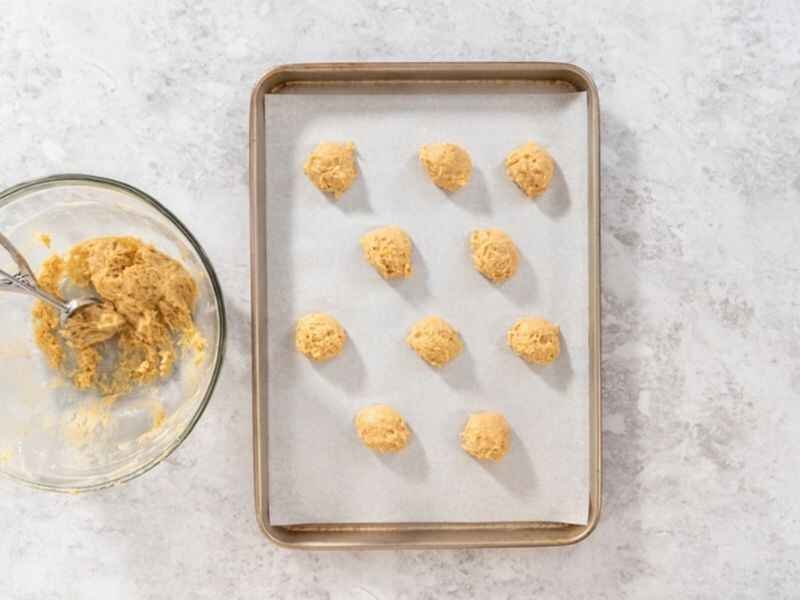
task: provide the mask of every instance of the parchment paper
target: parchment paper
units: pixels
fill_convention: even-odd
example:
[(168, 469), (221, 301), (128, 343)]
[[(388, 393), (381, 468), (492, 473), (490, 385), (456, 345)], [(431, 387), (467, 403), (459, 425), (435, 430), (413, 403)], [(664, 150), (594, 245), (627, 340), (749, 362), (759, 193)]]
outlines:
[[(587, 114), (585, 93), (517, 94), (291, 94), (266, 96), (267, 152), (269, 475), (271, 523), (548, 520), (586, 524), (589, 493)], [(301, 171), (305, 158), (317, 142), (350, 139), (357, 145), (360, 178), (338, 203), (330, 200), (313, 187)], [(358, 240), (369, 228), (397, 224), (409, 233), (415, 245), (414, 276), (402, 282), (386, 283), (362, 258)], [(502, 286), (490, 285), (472, 266), (466, 238), (474, 227), (499, 226), (515, 240), (523, 257), (517, 276)], [(397, 455), (379, 456), (362, 446), (351, 422), (358, 408), (378, 402), (391, 404), (403, 414), (414, 433), (410, 446)], [(554, 365), (531, 368), (506, 348), (505, 333), (518, 317), (530, 314), (544, 316), (562, 326), (562, 355)], [(489, 409), (504, 412), (513, 427), (512, 451), (502, 462), (486, 464), (472, 459), (459, 447), (459, 434), (470, 412)], [(417, 319), (430, 314), (440, 315), (461, 331), (466, 352), (442, 370), (431, 369), (404, 342), (408, 329)], [(503, 172), (506, 153), (529, 139), (542, 143), (554, 157), (558, 167), (550, 189), (534, 203), (524, 197)], [(464, 145), (476, 166), (470, 185), (453, 195), (441, 191), (428, 180), (416, 157), (421, 144), (446, 140)], [(340, 320), (350, 337), (343, 355), (319, 366), (293, 350), (295, 319), (314, 311), (328, 312)]]

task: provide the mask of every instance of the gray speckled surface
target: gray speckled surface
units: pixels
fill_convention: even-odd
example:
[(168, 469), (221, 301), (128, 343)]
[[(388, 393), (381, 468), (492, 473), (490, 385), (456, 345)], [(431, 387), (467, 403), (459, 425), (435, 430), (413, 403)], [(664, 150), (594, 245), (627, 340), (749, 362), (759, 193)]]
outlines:
[[(80, 497), (52, 496), (0, 482), (0, 575), (3, 597), (15, 600), (47, 598), (460, 598), (793, 597), (800, 591), (800, 517), (796, 464), (800, 443), (800, 258), (800, 175), (800, 9), (792, 2), (647, 3), (546, 3), (428, 2), (412, 8), (404, 3), (239, 2), (125, 2), (92, 0), (85, 2), (1, 2), (0, 7), (0, 186), (53, 172), (84, 171), (123, 179), (154, 194), (182, 217), (209, 251), (226, 289), (231, 329), (225, 374), (204, 418), (185, 444), (159, 468), (122, 488)], [(605, 510), (597, 532), (578, 546), (560, 549), (381, 553), (301, 553), (278, 550), (258, 531), (253, 512), (250, 447), (249, 336), (247, 232), (247, 112), (250, 87), (267, 68), (283, 62), (330, 59), (553, 59), (574, 62), (590, 70), (600, 90), (603, 119), (603, 219), (605, 451)]]

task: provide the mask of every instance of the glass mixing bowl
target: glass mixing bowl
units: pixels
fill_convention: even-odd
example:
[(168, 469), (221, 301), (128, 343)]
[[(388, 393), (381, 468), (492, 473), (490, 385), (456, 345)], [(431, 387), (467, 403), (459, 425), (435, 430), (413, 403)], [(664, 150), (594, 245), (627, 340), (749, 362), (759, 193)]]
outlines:
[[(94, 392), (79, 391), (47, 365), (33, 338), (31, 311), (34, 299), (14, 293), (0, 293), (0, 384), (4, 392), (0, 401), (0, 473), (35, 487), (55, 491), (77, 492), (97, 489), (125, 482), (149, 470), (172, 452), (186, 438), (202, 414), (215, 387), (223, 359), (225, 332), (223, 299), (217, 277), (203, 249), (183, 224), (156, 200), (141, 191), (118, 181), (83, 175), (59, 175), (24, 183), (0, 193), (0, 230), (16, 245), (36, 273), (44, 259), (55, 252), (65, 254), (73, 245), (90, 238), (105, 236), (135, 236), (181, 262), (197, 281), (199, 294), (194, 317), (199, 330), (208, 343), (205, 355), (198, 365), (188, 352), (178, 360), (170, 378), (138, 389), (109, 403)], [(11, 273), (17, 273), (16, 264), (0, 249), (0, 266)], [(51, 248), (46, 248), (47, 236), (51, 238)]]

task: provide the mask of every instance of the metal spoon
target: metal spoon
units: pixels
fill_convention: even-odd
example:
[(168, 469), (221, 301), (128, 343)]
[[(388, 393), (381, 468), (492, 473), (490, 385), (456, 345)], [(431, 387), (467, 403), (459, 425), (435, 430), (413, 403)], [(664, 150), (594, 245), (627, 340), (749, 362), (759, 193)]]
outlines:
[(26, 260), (6, 237), (0, 232), (0, 244), (11, 256), (20, 270), (13, 276), (0, 268), (0, 291), (20, 293), (35, 297), (55, 307), (59, 312), (62, 325), (77, 312), (84, 308), (101, 303), (101, 299), (95, 296), (76, 298), (65, 302), (40, 288), (33, 272)]

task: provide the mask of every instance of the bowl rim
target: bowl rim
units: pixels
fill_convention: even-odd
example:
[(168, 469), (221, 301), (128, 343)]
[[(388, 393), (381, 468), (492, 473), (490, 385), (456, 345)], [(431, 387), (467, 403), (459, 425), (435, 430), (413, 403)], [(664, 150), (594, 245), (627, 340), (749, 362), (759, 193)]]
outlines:
[(181, 445), (193, 430), (206, 408), (219, 380), (224, 359), (227, 333), (226, 316), (223, 293), (215, 270), (207, 254), (199, 242), (178, 217), (153, 197), (140, 189), (124, 182), (114, 179), (100, 176), (76, 173), (64, 173), (28, 180), (12, 186), (0, 192), (0, 210), (4, 207), (18, 194), (40, 188), (49, 188), (61, 184), (75, 184), (109, 188), (133, 195), (152, 207), (174, 225), (196, 252), (210, 281), (217, 308), (217, 322), (219, 333), (217, 345), (216, 359), (212, 369), (210, 379), (200, 403), (186, 426), (166, 447), (161, 453), (131, 471), (102, 482), (90, 485), (65, 487), (37, 482), (0, 469), (3, 476), (40, 490), (73, 494), (104, 489), (127, 482), (149, 471), (159, 464)]

